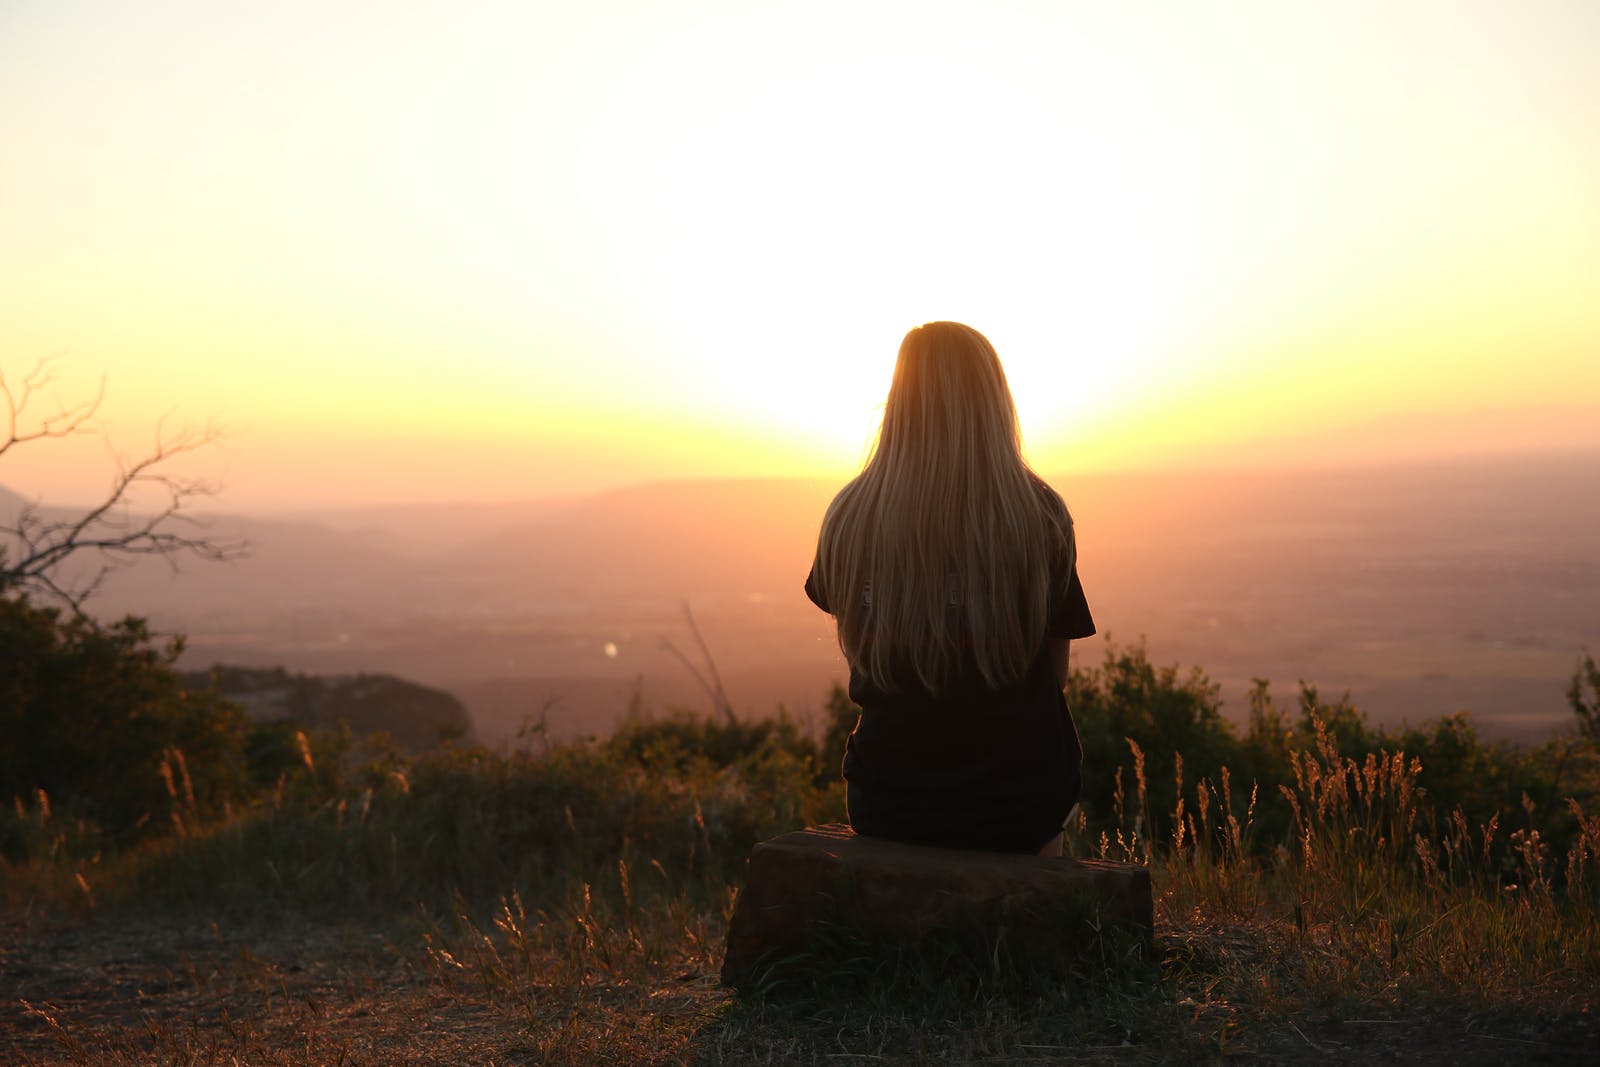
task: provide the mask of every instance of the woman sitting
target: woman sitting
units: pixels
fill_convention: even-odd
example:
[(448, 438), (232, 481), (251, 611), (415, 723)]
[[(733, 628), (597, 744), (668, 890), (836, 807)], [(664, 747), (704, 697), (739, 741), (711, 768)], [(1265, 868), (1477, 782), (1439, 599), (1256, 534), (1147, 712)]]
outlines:
[(911, 330), (900, 348), (876, 446), (863, 471), (838, 493), (825, 514), (806, 591), (814, 603), (834, 616), (841, 648), (850, 668), (849, 695), (861, 711), (843, 760), (850, 825), (863, 834), (928, 845), (1060, 855), (1062, 826), (1080, 796), (1082, 749), (1064, 694), (1070, 639), (1092, 636), (1095, 627), (1077, 576), (1072, 520), (1060, 497), (1031, 470), (1023, 458), (1015, 406), (996, 352), (983, 335), (959, 323), (935, 322)]

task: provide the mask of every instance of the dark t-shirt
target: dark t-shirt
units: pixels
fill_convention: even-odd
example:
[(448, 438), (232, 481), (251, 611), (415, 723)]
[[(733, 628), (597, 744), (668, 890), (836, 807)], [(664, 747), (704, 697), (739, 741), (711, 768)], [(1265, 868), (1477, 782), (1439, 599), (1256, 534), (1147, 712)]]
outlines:
[[(1033, 853), (1057, 834), (1080, 792), (1082, 752), (1076, 729), (1050, 659), (1050, 639), (1090, 637), (1096, 629), (1074, 564), (1066, 582), (1055, 581), (1046, 634), (1031, 667), (1019, 682), (993, 690), (978, 681), (957, 685), (938, 697), (921, 690), (886, 693), (852, 667), (848, 695), (862, 711), (843, 758), (850, 823), (860, 833), (923, 844)], [(814, 564), (805, 586), (808, 597), (824, 611), (829, 610), (817, 584)]]

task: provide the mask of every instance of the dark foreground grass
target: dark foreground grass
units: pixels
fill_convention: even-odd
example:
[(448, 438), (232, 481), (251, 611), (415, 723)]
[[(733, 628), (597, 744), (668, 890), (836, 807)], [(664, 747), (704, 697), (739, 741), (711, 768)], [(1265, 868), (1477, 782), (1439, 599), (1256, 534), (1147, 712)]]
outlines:
[(532, 753), (449, 752), (383, 768), (328, 769), (307, 746), (303, 768), (247, 809), (207, 820), (174, 788), (173, 832), (120, 851), (101, 850), (91, 833), (50, 814), (47, 798), (17, 806), (13, 836), (31, 844), (0, 872), (6, 919), (0, 950), (0, 1061), (19, 1064), (628, 1063), (1121, 1063), (1393, 1058), (1428, 1063), (1590, 1062), (1600, 1042), (1600, 818), (1572, 805), (1568, 845), (1558, 854), (1534, 831), (1433, 813), (1419, 787), (1420, 766), (1400, 755), (1342, 756), (1328, 736), (1294, 754), (1282, 802), (1290, 829), (1260, 841), (1257, 796), (1237, 796), (1229, 780), (1176, 783), (1156, 841), (1140, 751), (1107, 823), (1078, 822), (1068, 844), (1075, 853), (1150, 863), (1157, 896), (1155, 955), (1146, 959), (1109, 931), (1063, 969), (1049, 975), (1017, 966), (1019, 945), (874, 947), (843, 933), (822, 937), (817, 967), (776, 975), (740, 996), (717, 983), (724, 935), (746, 853), (756, 839), (841, 815), (839, 789), (780, 737), (752, 735), (725, 758), (632, 732), (624, 744), (580, 744)]
[(505, 913), (496, 919), (389, 919), (381, 924), (292, 921), (228, 927), (152, 915), (35, 921), (6, 928), (3, 1061), (21, 1064), (623, 1063), (792, 1064), (886, 1063), (1211, 1062), (1242, 1056), (1289, 1061), (1340, 1056), (1440, 1063), (1590, 1062), (1600, 1031), (1587, 1004), (1569, 986), (1503, 1001), (1385, 980), (1371, 973), (1333, 978), (1330, 971), (1351, 960), (1323, 930), (1300, 931), (1291, 923), (1183, 922), (1163, 896), (1157, 961), (1088, 967), (1052, 986), (1013, 982), (966, 961), (893, 952), (815, 976), (814, 982), (736, 996), (715, 981), (720, 946), (714, 917), (658, 907), (636, 917), (633, 931), (578, 912), (556, 919)]

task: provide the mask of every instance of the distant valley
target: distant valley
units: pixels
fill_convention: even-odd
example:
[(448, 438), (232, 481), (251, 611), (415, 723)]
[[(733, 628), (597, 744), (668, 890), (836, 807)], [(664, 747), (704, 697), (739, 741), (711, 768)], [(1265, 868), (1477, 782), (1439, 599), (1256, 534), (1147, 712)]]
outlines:
[[(735, 708), (752, 715), (813, 712), (845, 672), (828, 621), (801, 593), (820, 517), (837, 484), (777, 479), (667, 483), (527, 504), (406, 507), (329, 512), (274, 519), (216, 516), (214, 529), (250, 539), (253, 557), (228, 566), (146, 564), (116, 574), (92, 606), (102, 616), (134, 612), (189, 638), (182, 665), (197, 670), (218, 662), (334, 674), (386, 672), (450, 691), (465, 704), (482, 739), (502, 741), (531, 721), (558, 737), (607, 730), (630, 705), (707, 707), (709, 700), (682, 658), (705, 669), (683, 606), (689, 604)], [(1074, 645), (1074, 657), (1100, 658), (1107, 634), (1120, 645), (1144, 640), (1154, 661), (1200, 666), (1222, 685), (1228, 713), (1239, 717), (1252, 676), (1269, 677), (1285, 703), (1303, 678), (1331, 695), (1347, 691), (1376, 721), (1416, 721), (1465, 708), (1489, 736), (1536, 738), (1566, 724), (1565, 682), (1581, 649), (1600, 650), (1600, 453), (1505, 456), (1382, 468), (1281, 472), (1196, 471), (1053, 477), (1076, 517), (1082, 575), (1102, 636)]]

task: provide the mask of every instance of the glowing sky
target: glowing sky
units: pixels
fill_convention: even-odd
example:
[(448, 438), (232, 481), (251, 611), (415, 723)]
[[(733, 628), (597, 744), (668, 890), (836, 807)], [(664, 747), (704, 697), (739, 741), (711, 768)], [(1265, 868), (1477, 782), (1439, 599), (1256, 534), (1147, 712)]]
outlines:
[[(0, 364), (10, 379), (53, 352), (63, 400), (109, 381), (101, 423), (124, 452), (141, 448), (158, 418), (228, 425), (228, 448), (195, 462), (228, 483), (227, 505), (522, 497), (671, 476), (848, 472), (861, 459), (903, 330), (926, 319), (959, 318), (988, 333), (1006, 361), (1035, 463), (1047, 471), (1600, 443), (1600, 4), (1578, 2), (1261, 4), (763, 2), (404, 3), (10, 2), (0, 9)], [(0, 483), (57, 497), (87, 496), (105, 477), (102, 445), (89, 441), (14, 452), (0, 464)]]

